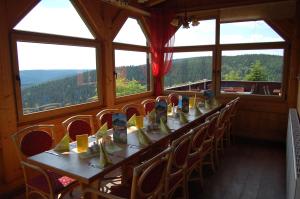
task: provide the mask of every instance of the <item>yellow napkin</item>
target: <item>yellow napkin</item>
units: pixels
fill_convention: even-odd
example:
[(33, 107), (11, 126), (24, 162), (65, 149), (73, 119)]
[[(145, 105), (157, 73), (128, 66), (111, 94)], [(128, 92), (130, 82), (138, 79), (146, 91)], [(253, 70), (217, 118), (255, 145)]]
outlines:
[(140, 144), (144, 146), (146, 146), (152, 143), (151, 139), (147, 136), (143, 130), (139, 128), (137, 132), (136, 131), (138, 139)]
[(112, 162), (109, 157), (105, 148), (101, 142), (99, 143), (100, 157), (99, 164), (100, 168), (104, 168), (106, 166), (110, 164), (112, 164)]
[(95, 135), (97, 140), (101, 138), (102, 137), (107, 135), (107, 133), (108, 127), (106, 122), (105, 124), (101, 126), (99, 130), (97, 131)]
[(54, 150), (57, 151), (62, 152), (66, 152), (70, 151), (70, 145), (69, 147), (70, 138), (68, 134), (66, 134), (55, 147)]
[(171, 130), (165, 122), (164, 123), (162, 119), (160, 119), (160, 129), (163, 133), (168, 134), (172, 131)]
[(128, 126), (135, 126), (136, 122), (136, 115), (135, 114), (128, 120), (127, 124), (128, 122)]
[(167, 111), (169, 113), (173, 112), (172, 111), (172, 105), (170, 104), (168, 104)]
[(192, 107), (195, 108), (197, 107), (197, 102), (196, 93), (193, 99), (193, 102)]
[(180, 118), (178, 119), (180, 119), (180, 123), (183, 124), (188, 123), (188, 121), (185, 114), (182, 112), (179, 113)]
[(212, 100), (212, 105), (213, 107), (217, 107), (218, 106), (218, 102), (216, 98), (214, 97)]
[(149, 121), (150, 125), (151, 124), (155, 123), (156, 117), (155, 109), (154, 108), (151, 112), (150, 111), (148, 115)]
[(202, 113), (199, 109), (198, 106), (195, 106), (195, 116), (199, 116), (203, 114)]

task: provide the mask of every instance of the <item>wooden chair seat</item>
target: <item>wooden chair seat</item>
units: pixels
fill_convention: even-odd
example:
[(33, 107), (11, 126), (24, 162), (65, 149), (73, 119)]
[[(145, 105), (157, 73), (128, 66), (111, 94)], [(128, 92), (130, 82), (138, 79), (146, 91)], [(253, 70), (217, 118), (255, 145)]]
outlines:
[[(60, 193), (65, 189), (71, 186), (76, 183), (78, 183), (74, 179), (67, 176), (63, 176), (51, 171), (46, 171), (51, 181), (53, 187), (53, 191), (55, 195), (59, 194)], [(34, 177), (30, 179), (29, 178), (27, 184), (33, 188), (38, 189), (42, 191), (47, 194), (50, 194), (49, 186), (47, 180), (44, 175), (38, 175)]]

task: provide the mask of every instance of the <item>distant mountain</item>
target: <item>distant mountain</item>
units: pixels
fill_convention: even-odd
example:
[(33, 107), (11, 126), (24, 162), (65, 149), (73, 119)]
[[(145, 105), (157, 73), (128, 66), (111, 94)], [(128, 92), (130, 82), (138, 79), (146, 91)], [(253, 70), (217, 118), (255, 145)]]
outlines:
[(50, 81), (51, 80), (56, 80), (76, 75), (77, 73), (87, 71), (85, 70), (23, 70), (25, 71), (20, 71), (21, 84), (22, 88), (31, 87), (31, 86), (39, 84)]

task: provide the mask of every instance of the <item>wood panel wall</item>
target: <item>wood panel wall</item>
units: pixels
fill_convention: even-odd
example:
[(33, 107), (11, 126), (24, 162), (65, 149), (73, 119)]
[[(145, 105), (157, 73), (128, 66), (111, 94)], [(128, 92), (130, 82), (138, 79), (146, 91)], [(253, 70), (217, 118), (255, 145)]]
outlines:
[[(33, 0), (23, 0), (21, 4), (16, 0), (1, 0), (0, 3), (0, 98), (0, 181), (0, 193), (5, 188), (4, 184), (8, 185), (12, 185), (20, 179), (22, 175), (16, 154), (9, 136), (19, 129), (24, 127), (24, 125), (19, 125), (17, 119), (16, 103), (14, 91), (10, 46), (9, 42), (11, 29), (25, 13), (39, 1)], [(299, 20), (294, 19), (297, 23), (298, 34), (292, 37), (291, 56), (290, 58), (291, 62), (288, 72), (287, 93), (285, 100), (281, 101), (271, 101), (252, 98), (242, 98), (239, 112), (235, 127), (236, 134), (247, 137), (276, 141), (281, 141), (285, 140), (286, 131), (287, 113), (288, 107), (295, 107), (296, 105), (298, 82), (296, 78), (299, 66)], [(121, 106), (129, 100), (141, 101), (142, 100), (129, 97), (123, 100), (115, 101), (114, 90), (113, 64), (112, 51), (113, 49), (112, 40), (126, 19), (127, 15), (138, 16), (128, 11), (118, 9), (110, 5), (104, 4), (97, 0), (91, 0), (87, 1), (79, 0), (73, 4), (80, 10), (80, 14), (87, 20), (94, 31), (96, 35), (97, 40), (101, 41), (103, 62), (101, 63), (104, 68), (104, 84), (106, 88), (103, 93), (105, 107)], [(57, 133), (54, 139), (57, 141), (64, 135), (60, 123), (65, 119), (74, 114), (67, 114), (59, 118), (41, 121), (41, 123), (57, 124)], [(79, 114), (96, 114), (100, 109), (81, 112)], [(288, 34), (291, 29), (277, 23), (280, 28)], [(231, 98), (223, 97), (219, 99), (224, 102), (228, 101)], [(290, 26), (294, 30), (294, 22)], [(293, 45), (295, 40), (297, 45)], [(35, 124), (33, 122), (26, 125)], [(143, 19), (144, 23), (147, 20)]]

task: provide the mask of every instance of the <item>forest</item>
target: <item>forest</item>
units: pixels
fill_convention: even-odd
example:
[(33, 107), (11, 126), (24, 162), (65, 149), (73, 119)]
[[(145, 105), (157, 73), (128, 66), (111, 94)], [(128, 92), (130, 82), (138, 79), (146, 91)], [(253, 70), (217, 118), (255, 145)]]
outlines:
[[(30, 82), (30, 78), (36, 80), (32, 86), (32, 83), (22, 87), (21, 91), (23, 108), (32, 108), (34, 112), (39, 111), (47, 104), (55, 103), (59, 104), (59, 107), (83, 103), (90, 101), (96, 100), (98, 94), (97, 85), (96, 70), (82, 71), (63, 71), (59, 73), (53, 71), (48, 73), (52, 77), (49, 77), (45, 71), (41, 77), (41, 71), (31, 71), (25, 75), (20, 71), (22, 82)], [(221, 76), (222, 80), (259, 81), (271, 81), (280, 82), (282, 78), (283, 62), (283, 57), (279, 56), (262, 54), (254, 55), (222, 56), (222, 69)], [(169, 87), (212, 78), (212, 57), (198, 57), (173, 60), (173, 65), (171, 69), (164, 79), (165, 87)], [(149, 77), (147, 66), (141, 65), (139, 66), (126, 66), (116, 68), (117, 75), (116, 86), (116, 96), (122, 96), (144, 92), (149, 90)]]

